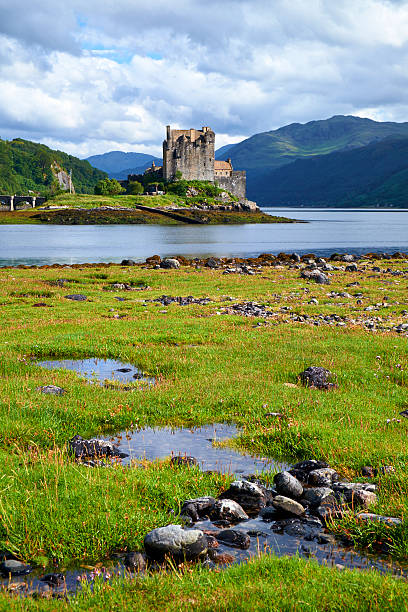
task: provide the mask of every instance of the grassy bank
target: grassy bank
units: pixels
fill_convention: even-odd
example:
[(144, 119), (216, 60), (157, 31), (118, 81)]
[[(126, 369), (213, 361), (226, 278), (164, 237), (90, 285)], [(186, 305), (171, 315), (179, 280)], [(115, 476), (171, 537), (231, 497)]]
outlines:
[[(393, 270), (408, 270), (407, 261), (365, 261), (356, 272), (332, 271), (330, 286), (311, 284), (299, 277), (299, 269), (265, 264), (257, 275), (249, 276), (183, 265), (179, 270), (156, 270), (149, 267), (96, 266), (88, 267), (0, 270), (0, 316), (1, 320), (0, 457), (1, 472), (0, 547), (8, 548), (25, 560), (46, 564), (52, 560), (102, 560), (113, 552), (135, 549), (149, 528), (176, 521), (177, 511), (184, 498), (217, 493), (227, 486), (227, 477), (173, 469), (167, 461), (144, 464), (141, 470), (88, 468), (74, 464), (65, 454), (65, 442), (77, 432), (85, 437), (149, 425), (196, 425), (217, 422), (237, 423), (243, 435), (232, 443), (265, 456), (325, 459), (345, 477), (359, 477), (362, 465), (394, 465), (395, 473), (378, 476), (379, 502), (372, 510), (406, 519), (408, 509), (407, 436), (408, 421), (398, 414), (408, 408), (407, 339), (403, 334), (367, 331), (363, 321), (379, 316), (388, 328), (408, 320), (407, 273), (394, 277)], [(197, 608), (203, 607), (212, 584), (225, 590), (223, 609), (239, 609), (238, 592), (232, 576), (248, 585), (253, 601), (299, 576), (298, 589), (281, 591), (283, 609), (295, 609), (299, 601), (311, 601), (322, 593), (328, 580), (333, 586), (333, 610), (340, 593), (347, 605), (357, 588), (377, 593), (370, 609), (396, 605), (406, 593), (406, 585), (388, 578), (320, 569), (307, 563), (271, 560), (232, 570), (226, 574), (188, 574), (176, 582), (182, 604), (196, 590)], [(158, 379), (156, 386), (127, 392), (90, 385), (67, 370), (46, 371), (32, 363), (37, 358), (93, 357), (108, 357), (131, 363)], [(363, 527), (349, 518), (334, 528), (373, 550), (384, 550), (405, 562), (408, 558), (408, 531), (405, 523), (399, 528)], [(158, 607), (164, 599), (171, 578), (158, 577), (89, 595), (88, 606), (115, 606), (127, 597), (137, 606)], [(328, 392), (305, 388), (298, 382), (298, 374), (311, 364), (327, 367), (337, 375), (338, 389)], [(277, 315), (268, 319), (231, 315), (231, 305), (251, 299), (265, 304)], [(291, 316), (294, 312), (316, 317), (336, 314), (354, 319), (345, 326), (296, 323)], [(151, 301), (162, 295), (210, 297), (208, 305), (164, 305)], [(36, 387), (57, 384), (68, 391), (61, 397), (41, 394)], [(148, 287), (140, 291), (123, 291), (112, 286), (118, 282)], [(73, 302), (65, 298), (66, 294), (86, 294), (87, 302)], [(178, 598), (167, 602), (168, 609), (177, 609)], [(273, 411), (285, 415), (275, 420), (266, 415)], [(327, 295), (331, 292), (349, 292), (349, 297)], [(364, 294), (358, 304), (355, 292)]]

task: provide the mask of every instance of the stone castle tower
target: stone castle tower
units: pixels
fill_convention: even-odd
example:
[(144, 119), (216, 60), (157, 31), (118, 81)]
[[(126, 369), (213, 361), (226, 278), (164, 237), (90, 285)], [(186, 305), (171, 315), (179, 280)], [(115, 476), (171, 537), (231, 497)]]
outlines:
[(193, 129), (185, 130), (172, 130), (167, 126), (167, 136), (163, 143), (163, 178), (167, 181), (175, 180), (177, 172), (181, 172), (183, 180), (201, 180), (214, 182), (215, 133), (208, 127), (204, 127), (200, 130)]

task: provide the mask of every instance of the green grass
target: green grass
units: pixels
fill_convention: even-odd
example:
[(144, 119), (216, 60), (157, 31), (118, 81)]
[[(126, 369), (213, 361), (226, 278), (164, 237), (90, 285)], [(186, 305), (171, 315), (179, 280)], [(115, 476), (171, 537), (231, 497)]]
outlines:
[[(147, 463), (140, 469), (88, 469), (66, 460), (65, 443), (77, 432), (85, 437), (149, 425), (197, 425), (215, 422), (237, 423), (243, 435), (231, 443), (261, 454), (290, 459), (315, 457), (326, 459), (346, 477), (356, 477), (363, 465), (394, 464), (396, 473), (379, 477), (379, 503), (373, 510), (407, 519), (408, 489), (406, 440), (408, 420), (386, 423), (408, 407), (408, 363), (405, 337), (392, 333), (368, 333), (359, 324), (351, 327), (316, 327), (291, 322), (281, 306), (312, 315), (335, 313), (382, 317), (389, 326), (407, 320), (401, 312), (407, 308), (406, 278), (370, 272), (371, 262), (364, 273), (333, 272), (331, 287), (310, 285), (308, 294), (298, 271), (285, 268), (265, 268), (260, 276), (222, 275), (222, 271), (184, 266), (178, 271), (98, 266), (57, 269), (4, 269), (0, 271), (1, 360), (0, 417), (2, 425), (0, 435), (0, 547), (10, 548), (25, 560), (102, 560), (114, 551), (138, 548), (147, 530), (175, 520), (173, 514), (186, 497), (216, 493), (228, 485), (226, 478), (171, 468), (167, 462)], [(178, 596), (196, 591), (198, 610), (210, 595), (209, 581), (227, 593), (220, 609), (239, 609), (237, 578), (246, 585), (260, 610), (265, 596), (298, 574), (297, 591), (283, 590), (275, 609), (297, 609), (299, 600), (315, 604), (318, 597), (326, 604), (312, 609), (337, 609), (339, 592), (347, 604), (356, 588), (377, 593), (367, 609), (396, 608), (406, 590), (405, 584), (374, 575), (329, 571), (304, 562), (270, 560), (218, 575), (203, 573), (187, 574), (172, 584)], [(88, 384), (70, 371), (41, 369), (31, 360), (42, 358), (76, 358), (92, 356), (107, 357), (132, 363), (159, 381), (154, 387), (129, 393)], [(127, 583), (85, 597), (80, 606), (115, 606), (127, 597), (135, 606), (157, 607), (164, 600), (169, 609), (178, 609), (176, 601), (165, 599), (171, 578), (155, 577), (146, 581)], [(401, 528), (365, 527), (348, 517), (333, 528), (374, 551), (386, 544), (388, 552), (404, 562), (408, 559), (408, 533), (406, 521)], [(225, 296), (264, 302), (279, 314), (266, 326), (254, 327), (258, 320), (217, 313), (232, 303)], [(308, 365), (323, 365), (337, 374), (338, 390), (325, 393), (299, 385), (297, 375)], [(164, 306), (150, 301), (163, 294), (213, 298), (207, 306)], [(126, 282), (151, 289), (122, 293), (126, 300), (118, 303), (105, 288), (114, 282)], [(354, 299), (328, 298), (328, 291), (343, 291), (355, 279), (362, 285), (347, 291), (364, 293), (363, 306)], [(68, 392), (60, 398), (39, 393), (36, 387), (48, 384), (63, 386)], [(391, 306), (372, 313), (364, 312), (366, 305), (381, 303), (384, 294)], [(84, 293), (90, 300), (80, 303), (65, 300), (65, 294)], [(323, 593), (329, 580), (336, 594), (329, 603)], [(286, 416), (278, 422), (263, 415), (273, 410)], [(49, 284), (61, 277), (76, 281), (61, 287)], [(403, 268), (408, 264), (388, 260), (382, 267)], [(52, 307), (32, 308), (40, 300)], [(312, 295), (319, 300), (319, 306), (308, 304)], [(116, 312), (124, 319), (112, 318)]]

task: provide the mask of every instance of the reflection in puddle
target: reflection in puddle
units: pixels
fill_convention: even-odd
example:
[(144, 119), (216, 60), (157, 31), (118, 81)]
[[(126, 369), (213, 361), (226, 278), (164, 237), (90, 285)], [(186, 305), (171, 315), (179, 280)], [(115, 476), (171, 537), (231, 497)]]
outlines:
[(49, 369), (56, 369), (60, 368), (73, 371), (90, 382), (103, 386), (108, 382), (112, 382), (120, 384), (133, 383), (139, 380), (152, 386), (155, 382), (155, 378), (146, 376), (141, 370), (130, 364), (111, 359), (91, 358), (76, 360), (65, 359), (63, 360), (48, 360), (35, 362), (40, 366)]
[(117, 436), (109, 438), (122, 452), (127, 453), (128, 457), (122, 460), (122, 464), (127, 464), (133, 459), (146, 459), (151, 460), (162, 459), (168, 456), (194, 456), (202, 470), (209, 470), (240, 475), (247, 475), (268, 470), (281, 471), (288, 468), (288, 464), (271, 459), (254, 456), (242, 453), (228, 447), (219, 447), (213, 444), (237, 436), (239, 432), (236, 426), (224, 424), (213, 424), (208, 426), (189, 428), (179, 428), (175, 429), (170, 427), (156, 428), (150, 428), (129, 432), (123, 432)]

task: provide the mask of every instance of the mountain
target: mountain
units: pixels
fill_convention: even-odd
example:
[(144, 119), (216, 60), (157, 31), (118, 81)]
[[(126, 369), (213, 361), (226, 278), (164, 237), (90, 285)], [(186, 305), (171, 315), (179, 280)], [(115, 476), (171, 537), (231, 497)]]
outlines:
[(389, 137), (379, 142), (374, 142), (366, 146), (297, 160), (284, 166), (265, 172), (258, 176), (257, 184), (254, 188), (254, 195), (258, 202), (274, 205), (368, 205), (385, 204), (395, 206), (408, 206), (408, 137)]
[(11, 141), (0, 140), (0, 193), (7, 194), (26, 194), (30, 190), (46, 195), (56, 190), (59, 185), (58, 177), (67, 183), (67, 175), (72, 169), (72, 182), (76, 193), (93, 193), (94, 187), (99, 180), (106, 177), (105, 173), (92, 167), (88, 162), (67, 154), (63, 152), (51, 149), (44, 145), (21, 139), (15, 139)]
[(94, 167), (107, 172), (110, 176), (129, 169), (142, 167), (145, 163), (147, 168), (152, 161), (158, 158), (150, 154), (116, 151), (112, 151), (103, 154), (90, 156), (86, 160)]
[(232, 148), (236, 146), (236, 144), (229, 144), (221, 147), (215, 151), (215, 159), (218, 160), (224, 160), (229, 156), (228, 152), (232, 150)]
[(335, 116), (329, 119), (314, 121), (304, 124), (294, 123), (275, 130), (257, 134), (233, 146), (227, 153), (222, 155), (222, 160), (230, 156), (235, 170), (247, 170), (247, 190), (249, 198), (265, 205), (271, 201), (268, 191), (268, 183), (263, 177), (273, 170), (291, 163), (298, 159), (309, 159), (317, 156), (321, 157), (339, 151), (344, 151), (360, 148), (371, 143), (380, 141), (388, 137), (408, 136), (408, 123), (378, 122), (369, 119), (351, 116)]

